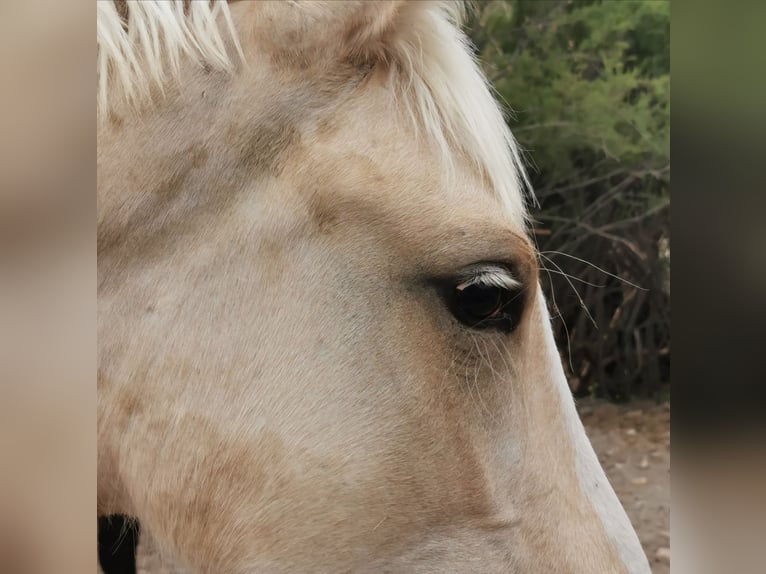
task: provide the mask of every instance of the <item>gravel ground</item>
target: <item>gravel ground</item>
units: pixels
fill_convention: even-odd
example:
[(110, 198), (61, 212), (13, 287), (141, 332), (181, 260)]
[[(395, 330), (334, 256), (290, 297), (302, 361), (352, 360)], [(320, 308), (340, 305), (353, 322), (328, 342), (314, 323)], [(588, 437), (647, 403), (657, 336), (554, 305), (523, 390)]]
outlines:
[(579, 402), (579, 408), (585, 427), (602, 464), (617, 494), (624, 506), (638, 534), (651, 565), (654, 574), (670, 574), (670, 404), (666, 403), (660, 405), (650, 402), (632, 403), (628, 405), (616, 405), (588, 400)]

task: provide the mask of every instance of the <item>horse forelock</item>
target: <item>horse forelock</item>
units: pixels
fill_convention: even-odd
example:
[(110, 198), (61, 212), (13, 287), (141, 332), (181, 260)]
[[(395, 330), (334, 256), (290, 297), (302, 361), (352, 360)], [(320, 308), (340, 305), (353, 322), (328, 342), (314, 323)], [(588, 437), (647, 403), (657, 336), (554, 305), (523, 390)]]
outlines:
[(150, 91), (154, 86), (160, 89), (178, 76), (182, 57), (188, 57), (198, 62), (228, 71), (233, 71), (233, 61), (226, 47), (226, 39), (234, 42), (236, 49), (242, 55), (226, 0), (216, 0), (212, 2), (187, 2), (183, 0), (109, 0), (97, 2), (98, 89), (98, 111), (100, 116), (108, 116), (110, 99), (118, 93), (130, 103), (136, 103), (149, 98)]
[[(375, 43), (369, 50), (385, 61), (397, 90), (397, 100), (406, 110), (418, 131), (422, 131), (441, 153), (447, 181), (455, 170), (458, 156), (466, 157), (484, 177), (510, 216), (523, 226), (527, 223), (526, 193), (532, 194), (518, 145), (506, 124), (503, 114), (461, 28), (469, 2), (438, 0), (434, 1), (366, 5), (362, 25), (370, 28), (370, 34), (359, 33), (360, 19), (349, 20), (347, 33), (361, 42)], [(227, 1), (197, 2), (150, 0), (119, 2), (110, 0), (98, 3), (97, 26), (98, 62), (98, 110), (100, 118), (108, 117), (111, 97), (121, 97), (131, 105), (148, 100), (153, 89), (162, 90), (167, 83), (178, 78), (182, 57), (232, 73), (237, 59), (244, 59)], [(322, 2), (291, 2), (290, 9), (316, 12), (324, 6)], [(368, 16), (371, 9), (385, 13), (388, 29)]]

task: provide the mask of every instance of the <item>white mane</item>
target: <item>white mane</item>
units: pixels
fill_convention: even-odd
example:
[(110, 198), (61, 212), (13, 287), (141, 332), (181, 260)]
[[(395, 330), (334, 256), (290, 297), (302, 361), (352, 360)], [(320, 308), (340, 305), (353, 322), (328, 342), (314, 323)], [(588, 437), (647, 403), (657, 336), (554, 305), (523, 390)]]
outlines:
[(182, 0), (126, 0), (128, 22), (124, 21), (113, 0), (97, 2), (98, 86), (99, 114), (107, 114), (109, 96), (118, 91), (131, 103), (147, 98), (152, 85), (161, 90), (166, 83), (178, 75), (182, 55), (230, 72), (234, 68), (226, 50), (224, 37), (219, 27), (219, 16), (223, 17), (227, 28), (223, 34), (233, 40), (241, 55), (227, 2), (222, 0), (212, 2), (194, 1), (186, 3)]
[(476, 164), (488, 177), (492, 186), (510, 214), (517, 216), (523, 224), (527, 216), (523, 191), (532, 189), (523, 166), (518, 147), (506, 123), (498, 103), (492, 96), (492, 89), (474, 57), (467, 38), (461, 29), (467, 5), (462, 1), (443, 0), (438, 2), (423, 2), (423, 7), (411, 23), (413, 33), (399, 38), (395, 47), (405, 80), (411, 112), (419, 119), (442, 150), (448, 166), (453, 155), (449, 144), (456, 146)]
[[(531, 190), (518, 148), (484, 75), (481, 71), (460, 28), (464, 17), (464, 2), (458, 1), (422, 2), (418, 1), (407, 24), (409, 30), (392, 41), (395, 69), (401, 76), (404, 100), (417, 125), (422, 125), (442, 151), (447, 168), (453, 164), (454, 146), (472, 160), (486, 176), (506, 209), (523, 223), (526, 219), (525, 189)], [(106, 115), (111, 94), (117, 92), (131, 102), (147, 97), (153, 85), (160, 90), (167, 82), (177, 76), (181, 57), (186, 56), (224, 70), (233, 70), (233, 64), (226, 50), (224, 36), (230, 38), (243, 59), (226, 1), (211, 2), (174, 0), (128, 0), (129, 27), (111, 0), (98, 2), (97, 22), (99, 115)]]

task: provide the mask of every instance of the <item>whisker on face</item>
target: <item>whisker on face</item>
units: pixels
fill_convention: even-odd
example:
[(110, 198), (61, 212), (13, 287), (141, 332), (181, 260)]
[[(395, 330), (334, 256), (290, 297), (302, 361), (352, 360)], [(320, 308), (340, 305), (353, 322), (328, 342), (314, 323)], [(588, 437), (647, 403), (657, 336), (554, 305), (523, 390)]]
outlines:
[[(594, 264), (586, 260), (564, 252), (553, 250), (547, 250), (543, 252), (539, 252), (540, 256), (545, 256), (547, 254), (552, 254), (564, 256), (585, 264), (608, 276), (618, 280), (630, 286), (643, 291), (648, 291), (648, 289), (635, 284), (619, 276), (609, 272)], [(546, 260), (553, 262), (550, 258), (546, 257)]]
[(603, 288), (608, 285), (602, 284), (596, 284), (588, 281), (566, 273), (559, 270), (550, 269), (546, 267), (541, 267), (544, 271), (548, 273), (553, 273), (561, 275), (567, 277), (572, 280), (590, 286), (598, 288)]
[(472, 335), (473, 344), (478, 355), (478, 359), (475, 364), (474, 369), (474, 386), (476, 389), (477, 395), (483, 411), (495, 422), (497, 422), (492, 411), (486, 404), (482, 398), (481, 391), (481, 386), (479, 381), (482, 364), (486, 364), (486, 366), (491, 368), (491, 361), (485, 359), (481, 351), (480, 344), (476, 337)]
[(541, 253), (540, 255), (557, 268), (564, 277), (567, 282), (575, 294), (580, 304), (580, 306), (583, 310), (588, 318), (592, 323), (595, 328), (598, 329), (598, 325), (585, 304), (578, 290), (574, 286), (574, 285), (567, 275), (561, 269), (555, 262), (545, 255)]

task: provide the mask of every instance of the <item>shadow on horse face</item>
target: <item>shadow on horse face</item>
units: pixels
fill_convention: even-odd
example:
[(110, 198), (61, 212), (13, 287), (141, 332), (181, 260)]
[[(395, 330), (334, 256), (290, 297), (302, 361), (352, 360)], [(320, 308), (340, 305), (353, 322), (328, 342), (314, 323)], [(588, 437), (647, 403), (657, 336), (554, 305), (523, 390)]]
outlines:
[(104, 574), (136, 574), (136, 553), (140, 535), (140, 526), (138, 522), (122, 515), (113, 515), (111, 516), (100, 516), (98, 522), (98, 553), (99, 563)]

